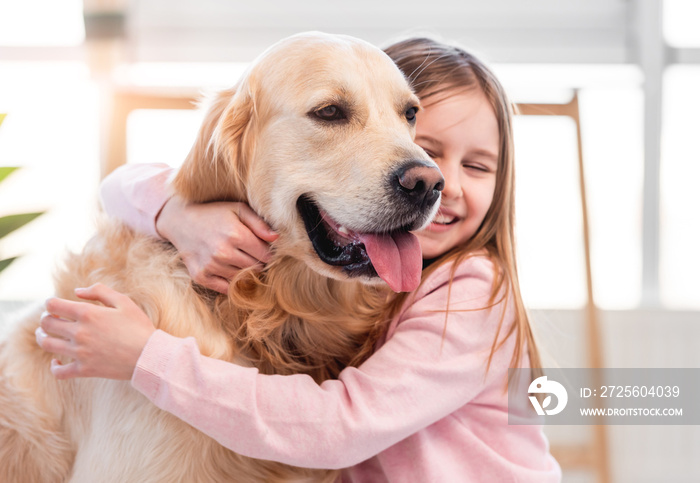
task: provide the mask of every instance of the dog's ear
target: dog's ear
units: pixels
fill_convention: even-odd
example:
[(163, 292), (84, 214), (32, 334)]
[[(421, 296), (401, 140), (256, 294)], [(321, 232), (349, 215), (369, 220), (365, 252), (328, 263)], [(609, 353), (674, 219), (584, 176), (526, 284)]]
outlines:
[(207, 113), (195, 142), (187, 158), (173, 181), (174, 190), (186, 199), (193, 202), (224, 201), (248, 201), (244, 183), (247, 170), (247, 151), (245, 143), (253, 113), (253, 99), (247, 82), (243, 81), (237, 87), (219, 92)]

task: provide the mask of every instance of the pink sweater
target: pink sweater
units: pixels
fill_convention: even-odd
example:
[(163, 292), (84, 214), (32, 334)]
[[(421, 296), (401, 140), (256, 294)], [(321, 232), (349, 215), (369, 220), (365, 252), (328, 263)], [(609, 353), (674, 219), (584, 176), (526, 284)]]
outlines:
[[(328, 380), (319, 385), (306, 375), (280, 376), (261, 375), (256, 370), (201, 356), (194, 338), (180, 339), (158, 330), (145, 346), (132, 379), (132, 385), (159, 407), (179, 417), (232, 450), (243, 455), (306, 467), (343, 468), (343, 482), (561, 482), (561, 469), (549, 453), (548, 443), (540, 425), (508, 425), (507, 396), (504, 387), (514, 346), (513, 336), (495, 353), (488, 374), (484, 369), (503, 309), (507, 310), (499, 340), (513, 323), (512, 306), (502, 303), (490, 309), (474, 310), (485, 306), (491, 290), (493, 266), (486, 257), (472, 257), (458, 267), (452, 286), (449, 319), (445, 327), (445, 309), (450, 266), (441, 267), (415, 292), (413, 300), (392, 322), (384, 342), (362, 366), (345, 368), (337, 380)], [(106, 212), (117, 215), (136, 228), (155, 235), (154, 219), (168, 195), (163, 182), (169, 177), (164, 166), (140, 166), (121, 169), (104, 181), (102, 193)], [(527, 355), (520, 366), (528, 367)]]

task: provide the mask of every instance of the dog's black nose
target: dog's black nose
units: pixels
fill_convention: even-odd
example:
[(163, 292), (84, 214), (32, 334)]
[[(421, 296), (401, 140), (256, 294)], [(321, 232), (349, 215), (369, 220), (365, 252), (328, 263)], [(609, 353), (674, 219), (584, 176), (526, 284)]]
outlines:
[(444, 188), (444, 180), (439, 170), (435, 167), (427, 165), (419, 161), (411, 161), (399, 167), (396, 171), (392, 179), (395, 188), (411, 203), (418, 207), (430, 207), (439, 199), (439, 192)]

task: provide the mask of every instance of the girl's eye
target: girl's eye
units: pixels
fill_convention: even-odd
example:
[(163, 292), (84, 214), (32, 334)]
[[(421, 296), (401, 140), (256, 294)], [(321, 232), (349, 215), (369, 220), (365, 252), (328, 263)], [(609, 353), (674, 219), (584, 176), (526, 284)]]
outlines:
[(423, 148), (422, 148), (424, 151), (429, 157), (434, 159), (437, 156), (434, 153), (427, 149)]
[(482, 172), (486, 172), (490, 171), (485, 167), (481, 165), (471, 164), (464, 164), (463, 166), (468, 169), (471, 169)]
[(409, 108), (405, 113), (406, 119), (410, 122), (416, 121), (415, 120), (416, 114), (418, 110), (418, 108), (414, 106), (414, 107)]
[(333, 105), (329, 105), (314, 111), (314, 114), (319, 118), (325, 121), (334, 121), (339, 120), (346, 119), (345, 113), (343, 111), (340, 107)]

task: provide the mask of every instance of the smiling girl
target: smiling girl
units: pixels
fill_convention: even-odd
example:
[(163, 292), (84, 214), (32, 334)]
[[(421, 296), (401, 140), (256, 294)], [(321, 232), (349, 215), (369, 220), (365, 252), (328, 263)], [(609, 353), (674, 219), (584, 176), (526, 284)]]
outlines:
[[(417, 233), (425, 260), (421, 285), (414, 293), (387, 294), (384, 332), (374, 353), (358, 367), (346, 367), (336, 379), (317, 384), (307, 375), (266, 376), (256, 370), (201, 356), (194, 339), (179, 339), (154, 328), (150, 320), (130, 299), (100, 284), (76, 292), (83, 299), (102, 302), (103, 306), (50, 298), (36, 337), (44, 350), (74, 358), (69, 364), (51, 363), (56, 378), (95, 376), (131, 380), (131, 385), (153, 402), (242, 455), (306, 467), (343, 468), (343, 482), (558, 482), (562, 471), (550, 454), (547, 441), (539, 425), (508, 425), (507, 376), (509, 367), (540, 367), (540, 359), (519, 290), (514, 247), (514, 176), (512, 106), (498, 81), (484, 64), (461, 49), (418, 37), (385, 49), (411, 82), (422, 103), (416, 130), (416, 141), (435, 161), (446, 179), (439, 213), (428, 227)], [(246, 206), (239, 203), (185, 204), (180, 198), (167, 198), (168, 169), (160, 165), (122, 168), (104, 182), (103, 195), (106, 210), (136, 228), (167, 239), (178, 248), (194, 280), (223, 293), (238, 269), (256, 269), (270, 258), (268, 244), (277, 236)]]

